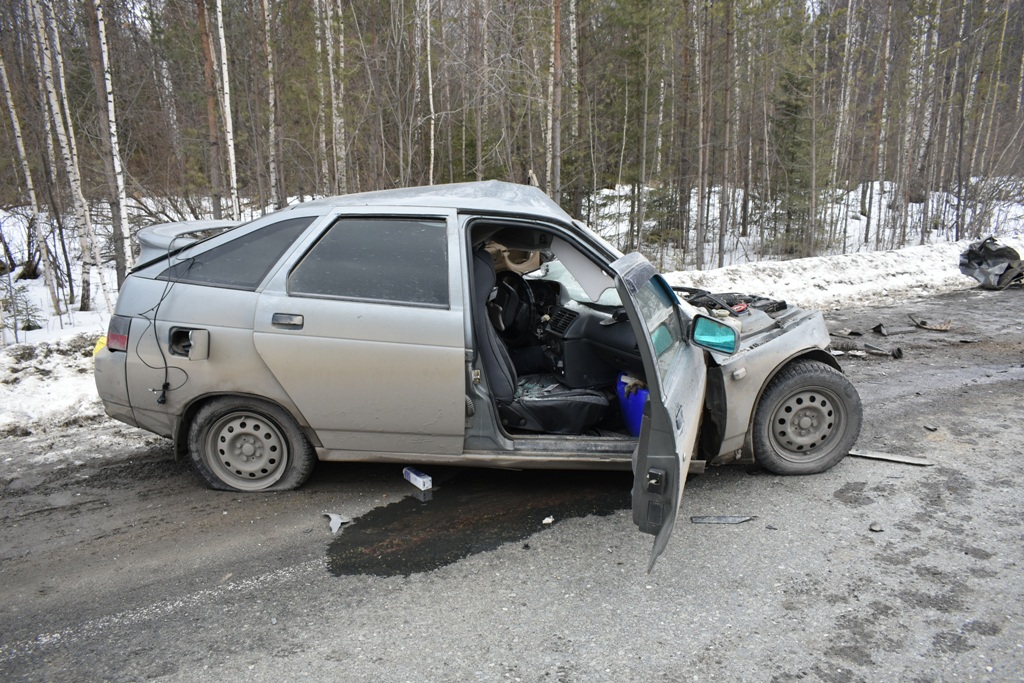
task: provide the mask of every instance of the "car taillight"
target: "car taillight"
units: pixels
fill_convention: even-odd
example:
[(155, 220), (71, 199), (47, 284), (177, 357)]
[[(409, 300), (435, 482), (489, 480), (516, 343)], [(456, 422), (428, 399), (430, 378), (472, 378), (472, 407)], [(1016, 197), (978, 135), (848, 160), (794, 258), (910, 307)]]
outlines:
[(131, 319), (128, 317), (116, 315), (111, 317), (108, 328), (107, 341), (107, 348), (113, 351), (126, 351), (128, 347), (128, 339)]

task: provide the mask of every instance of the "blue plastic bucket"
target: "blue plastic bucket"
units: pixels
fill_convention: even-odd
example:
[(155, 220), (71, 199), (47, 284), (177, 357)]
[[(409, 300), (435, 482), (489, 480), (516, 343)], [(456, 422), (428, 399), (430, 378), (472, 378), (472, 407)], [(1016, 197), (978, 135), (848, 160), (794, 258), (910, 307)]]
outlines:
[(620, 373), (616, 387), (622, 416), (628, 431), (633, 437), (639, 437), (644, 409), (649, 393), (647, 389), (639, 389), (627, 397), (625, 390), (626, 383), (625, 379), (626, 374)]

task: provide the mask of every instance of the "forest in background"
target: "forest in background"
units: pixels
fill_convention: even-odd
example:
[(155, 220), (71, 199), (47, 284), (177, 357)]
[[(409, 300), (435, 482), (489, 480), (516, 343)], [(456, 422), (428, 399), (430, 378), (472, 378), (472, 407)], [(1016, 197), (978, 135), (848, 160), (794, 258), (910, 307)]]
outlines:
[[(47, 276), (55, 310), (77, 299), (88, 308), (90, 273), (97, 263), (114, 261), (119, 283), (132, 262), (132, 234), (145, 225), (179, 219), (252, 216), (299, 198), (425, 184), (494, 179), (536, 183), (574, 216), (594, 222), (602, 190), (614, 187), (626, 205), (618, 246), (657, 255), (674, 267), (701, 269), (722, 264), (728, 239), (753, 236), (758, 257), (790, 258), (846, 249), (848, 224), (833, 207), (858, 192), (858, 239), (877, 249), (925, 240), (934, 232), (954, 240), (991, 230), (997, 201), (1024, 202), (1024, 0), (394, 0), (11, 0), (0, 7), (0, 74), (5, 98), (0, 130), (0, 207), (28, 214), (25, 255), (12, 254), (6, 238), (0, 263)], [(83, 267), (79, 284), (71, 281), (73, 263)]]

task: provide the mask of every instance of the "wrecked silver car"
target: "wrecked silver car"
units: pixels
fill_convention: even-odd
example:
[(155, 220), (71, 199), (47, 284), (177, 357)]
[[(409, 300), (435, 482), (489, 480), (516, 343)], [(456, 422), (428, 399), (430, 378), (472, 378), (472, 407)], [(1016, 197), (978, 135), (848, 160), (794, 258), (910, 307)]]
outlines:
[(633, 517), (640, 530), (657, 535), (653, 562), (671, 533), (687, 473), (705, 466), (752, 459), (775, 473), (802, 474), (824, 471), (845, 456), (859, 435), (861, 400), (828, 350), (829, 338), (821, 314), (751, 298), (731, 305), (708, 293), (686, 292), (700, 307), (679, 296), (641, 254), (622, 255), (534, 188), (495, 181), (355, 194), (305, 203), (201, 239), (212, 224), (179, 224), (143, 230), (144, 255), (122, 288), (106, 341), (95, 357), (96, 384), (109, 416), (169, 438), (213, 488), (248, 491), (293, 489), (308, 479), (316, 460), (555, 468), (634, 468)]

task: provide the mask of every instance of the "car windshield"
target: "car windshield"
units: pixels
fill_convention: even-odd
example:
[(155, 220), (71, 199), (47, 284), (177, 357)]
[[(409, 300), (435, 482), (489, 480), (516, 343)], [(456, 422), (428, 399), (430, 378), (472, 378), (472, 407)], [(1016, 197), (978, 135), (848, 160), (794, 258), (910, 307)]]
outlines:
[(537, 270), (525, 275), (525, 279), (532, 279), (553, 281), (559, 283), (573, 300), (579, 302), (615, 307), (621, 305), (621, 300), (615, 288), (609, 287), (595, 300), (588, 296), (581, 285), (566, 267), (559, 260), (553, 260), (544, 264)]

